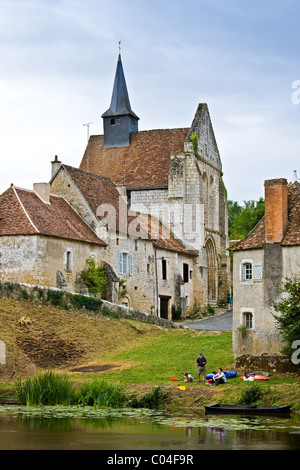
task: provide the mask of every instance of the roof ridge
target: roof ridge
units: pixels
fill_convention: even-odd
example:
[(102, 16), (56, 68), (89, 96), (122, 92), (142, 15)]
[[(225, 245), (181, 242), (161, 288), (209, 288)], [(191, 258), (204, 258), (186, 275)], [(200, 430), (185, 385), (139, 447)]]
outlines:
[[(26, 216), (33, 227), (37, 232), (37, 233), (41, 233), (40, 232), (35, 225), (31, 219), (24, 206), (18, 194), (17, 195), (17, 188), (13, 186), (12, 184), (12, 187), (13, 191), (16, 196), (19, 203)], [(29, 192), (31, 191), (29, 190), (25, 190)], [(18, 189), (22, 189), (21, 190), (23, 189), (19, 188)]]

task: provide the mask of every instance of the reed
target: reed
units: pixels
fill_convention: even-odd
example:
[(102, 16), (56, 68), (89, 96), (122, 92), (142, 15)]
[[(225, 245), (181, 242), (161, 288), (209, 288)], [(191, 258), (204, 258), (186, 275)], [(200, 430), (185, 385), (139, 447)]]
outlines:
[(119, 407), (123, 406), (127, 402), (127, 398), (122, 388), (118, 385), (108, 383), (102, 379), (94, 379), (92, 382), (83, 384), (80, 389), (78, 395), (78, 404), (85, 406), (106, 407)]
[(73, 404), (76, 399), (76, 392), (67, 375), (57, 374), (51, 371), (44, 372), (45, 373), (32, 378), (27, 378), (23, 384), (19, 378), (16, 385), (16, 394), (21, 404), (29, 406), (44, 405), (56, 405), (60, 404), (67, 405)]

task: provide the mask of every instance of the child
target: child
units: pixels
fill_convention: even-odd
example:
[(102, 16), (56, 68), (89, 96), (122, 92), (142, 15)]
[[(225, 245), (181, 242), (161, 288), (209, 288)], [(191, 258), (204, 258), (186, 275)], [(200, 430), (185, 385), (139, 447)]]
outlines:
[(193, 380), (193, 378), (190, 374), (186, 373), (184, 375), (184, 382), (192, 382)]

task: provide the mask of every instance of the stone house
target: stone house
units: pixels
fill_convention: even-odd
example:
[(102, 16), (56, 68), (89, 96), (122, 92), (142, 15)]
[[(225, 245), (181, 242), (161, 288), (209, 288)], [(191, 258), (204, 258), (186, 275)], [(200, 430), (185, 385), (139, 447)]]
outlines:
[[(269, 357), (280, 354), (282, 347), (282, 339), (277, 328), (273, 315), (274, 311), (273, 306), (281, 297), (280, 287), (286, 277), (292, 277), (300, 274), (300, 185), (298, 181), (288, 184), (286, 179), (265, 180), (265, 215), (250, 233), (243, 239), (230, 248), (233, 253), (233, 349), (236, 360), (246, 356), (251, 356), (255, 359), (262, 356)], [(238, 329), (242, 324), (248, 328), (244, 339)]]
[(230, 286), (230, 266), (228, 252), (228, 238), (226, 192), (222, 179), (222, 165), (207, 105), (199, 104), (190, 128), (165, 129), (138, 131), (139, 118), (132, 110), (130, 103), (121, 58), (119, 54), (110, 107), (102, 116), (104, 131), (103, 135), (91, 135), (80, 165), (81, 169), (109, 177), (115, 185), (119, 187), (132, 210), (154, 215), (168, 225), (176, 237), (197, 254), (194, 265), (194, 271), (197, 281), (194, 285), (194, 296), (203, 305), (210, 303), (215, 305), (221, 300), (225, 300)]
[[(194, 301), (194, 279), (193, 275), (195, 255), (194, 251), (187, 249), (181, 241), (177, 239), (156, 219), (146, 214), (136, 213), (129, 210), (126, 199), (109, 178), (63, 164), (56, 158), (52, 164), (51, 192), (64, 198), (97, 235), (105, 241), (106, 245), (102, 251), (95, 253), (95, 261), (106, 265), (113, 281), (108, 296), (111, 300), (147, 313), (155, 314), (162, 317), (171, 319), (171, 311), (173, 305), (184, 313), (187, 305)], [(118, 284), (122, 279), (122, 285)]]
[(0, 276), (1, 280), (53, 287), (67, 288), (72, 291), (76, 291), (77, 273), (83, 270), (85, 266), (85, 260), (95, 253), (99, 254), (105, 250), (106, 245), (71, 207), (63, 197), (50, 195), (50, 185), (46, 183), (34, 185), (34, 191), (18, 188), (13, 185), (0, 196)]

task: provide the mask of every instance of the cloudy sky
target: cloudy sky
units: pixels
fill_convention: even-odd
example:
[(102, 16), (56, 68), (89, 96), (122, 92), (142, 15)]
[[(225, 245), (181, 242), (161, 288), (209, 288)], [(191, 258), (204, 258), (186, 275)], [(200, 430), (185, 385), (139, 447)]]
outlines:
[(300, 70), (299, 63), (300, 1), (293, 0), (113, 0), (0, 0), (0, 194), (12, 184), (31, 189), (34, 182), (50, 181), (50, 161), (58, 154), (61, 161), (74, 166), (79, 166), (87, 140), (87, 128), (84, 124), (92, 122), (89, 134), (103, 134), (101, 114), (109, 107), (120, 41), (123, 65), (133, 111), (140, 117), (139, 130), (163, 128), (190, 127), (199, 102), (206, 102), (209, 108), (223, 165), (224, 178), (229, 198), (241, 202), (263, 196), (264, 179), (283, 177), (293, 181), (293, 170), (297, 170), (300, 177)]

